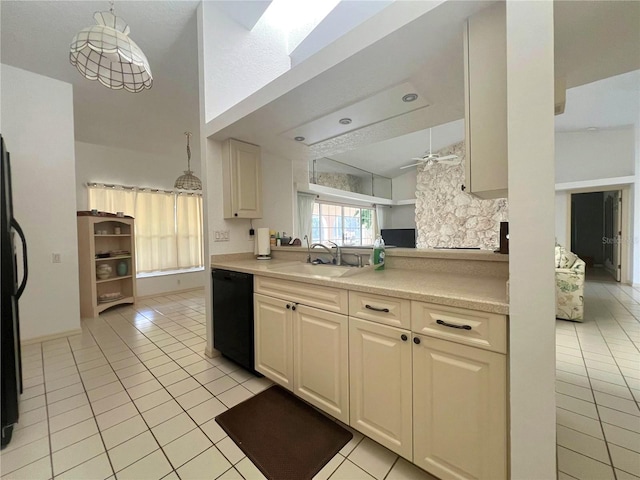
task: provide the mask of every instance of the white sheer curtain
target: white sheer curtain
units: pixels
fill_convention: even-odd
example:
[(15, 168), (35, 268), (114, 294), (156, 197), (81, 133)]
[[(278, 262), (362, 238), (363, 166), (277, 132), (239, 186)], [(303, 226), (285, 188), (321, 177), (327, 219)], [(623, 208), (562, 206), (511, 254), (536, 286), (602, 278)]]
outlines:
[(298, 211), (298, 234), (301, 241), (304, 237), (304, 235), (308, 235), (309, 242), (311, 242), (312, 234), (312, 222), (313, 210), (316, 196), (311, 194), (307, 194), (299, 192), (297, 195)]
[(191, 195), (173, 192), (150, 191), (117, 187), (113, 188), (100, 185), (90, 185), (88, 189), (89, 209), (96, 209), (100, 211), (114, 213), (121, 211), (135, 218), (136, 265), (139, 273), (203, 267), (203, 208), (201, 195)]
[(376, 234), (380, 234), (381, 229), (385, 229), (390, 227), (389, 223), (390, 219), (390, 207), (381, 205), (375, 205), (375, 223), (376, 227), (375, 228)]
[(177, 249), (177, 263), (179, 268), (189, 268), (203, 266), (203, 224), (202, 197), (198, 196), (183, 194), (178, 194), (176, 200)]
[(136, 217), (135, 227), (136, 233), (136, 262), (138, 272), (149, 272), (175, 269), (177, 265), (177, 249), (175, 219), (175, 195), (172, 193), (139, 191), (136, 198)]
[(89, 209), (96, 209), (103, 212), (115, 213), (122, 212), (126, 215), (135, 217), (135, 205), (136, 191), (132, 189), (124, 189), (121, 187), (107, 187), (100, 185), (93, 185), (88, 188), (88, 197)]

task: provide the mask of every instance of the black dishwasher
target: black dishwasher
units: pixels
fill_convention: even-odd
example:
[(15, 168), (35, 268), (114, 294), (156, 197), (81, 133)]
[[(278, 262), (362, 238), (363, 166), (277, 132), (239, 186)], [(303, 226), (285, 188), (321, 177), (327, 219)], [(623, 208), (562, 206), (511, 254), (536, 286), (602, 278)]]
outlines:
[(249, 274), (219, 269), (215, 269), (212, 273), (213, 283), (213, 326), (214, 348), (233, 361), (253, 372), (255, 368), (254, 364), (253, 275)]

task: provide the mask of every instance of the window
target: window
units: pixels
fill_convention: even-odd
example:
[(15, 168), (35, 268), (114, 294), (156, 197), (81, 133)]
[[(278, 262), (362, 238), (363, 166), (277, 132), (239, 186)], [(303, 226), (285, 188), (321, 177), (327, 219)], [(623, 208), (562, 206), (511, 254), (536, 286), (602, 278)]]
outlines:
[(322, 243), (328, 241), (334, 242), (340, 246), (369, 245), (373, 244), (374, 238), (374, 209), (315, 201), (312, 218), (312, 241)]
[(199, 268), (204, 267), (203, 246), (203, 226), (202, 195), (169, 191), (153, 191), (122, 187), (91, 184), (88, 188), (89, 208), (107, 212), (122, 212), (135, 218), (136, 268), (138, 273), (142, 273)]

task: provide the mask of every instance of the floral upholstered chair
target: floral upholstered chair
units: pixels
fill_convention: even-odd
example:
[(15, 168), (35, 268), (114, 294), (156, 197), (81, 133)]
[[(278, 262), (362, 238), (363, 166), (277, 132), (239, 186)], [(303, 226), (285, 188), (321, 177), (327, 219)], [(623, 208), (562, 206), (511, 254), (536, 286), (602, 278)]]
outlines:
[(576, 255), (557, 244), (555, 250), (556, 276), (556, 318), (582, 322), (584, 317), (584, 293), (585, 271), (585, 262)]

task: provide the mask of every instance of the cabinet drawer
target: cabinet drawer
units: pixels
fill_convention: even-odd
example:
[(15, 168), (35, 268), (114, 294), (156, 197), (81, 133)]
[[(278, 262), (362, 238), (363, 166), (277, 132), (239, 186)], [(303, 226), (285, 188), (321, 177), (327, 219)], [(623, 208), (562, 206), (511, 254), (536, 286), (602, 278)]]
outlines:
[(349, 294), (349, 315), (355, 317), (406, 329), (410, 329), (411, 318), (410, 315), (411, 302), (409, 300), (379, 295), (350, 291)]
[(420, 302), (412, 301), (411, 310), (411, 330), (417, 333), (465, 344), (501, 353), (507, 353), (507, 323), (506, 316), (502, 315)]
[(254, 289), (255, 293), (259, 293), (297, 303), (337, 313), (348, 314), (348, 295), (346, 290), (304, 283), (259, 276), (254, 276)]

